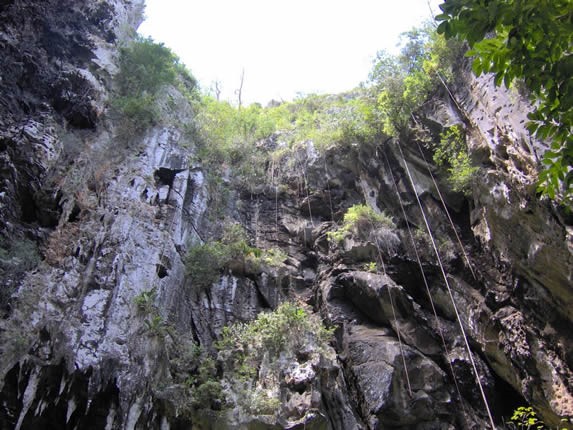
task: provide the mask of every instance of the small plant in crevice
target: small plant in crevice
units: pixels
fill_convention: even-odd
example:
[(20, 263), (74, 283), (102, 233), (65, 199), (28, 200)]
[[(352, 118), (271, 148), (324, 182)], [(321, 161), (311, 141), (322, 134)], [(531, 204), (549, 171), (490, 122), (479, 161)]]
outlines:
[(188, 252), (185, 260), (187, 273), (193, 285), (202, 288), (208, 287), (219, 279), (222, 270), (227, 269), (232, 262), (243, 262), (247, 254), (259, 252), (248, 244), (246, 233), (239, 224), (233, 224), (226, 227), (220, 240), (199, 244), (191, 247)]
[(538, 420), (537, 414), (531, 406), (527, 407), (521, 406), (516, 409), (513, 413), (508, 424), (511, 428), (522, 430), (537, 429), (544, 429), (546, 428), (543, 422), (539, 418)]
[(144, 318), (144, 324), (145, 330), (149, 335), (161, 338), (163, 338), (172, 332), (172, 328), (166, 320), (160, 315), (159, 310), (155, 304), (156, 294), (156, 289), (154, 288), (150, 290), (143, 291), (133, 298), (133, 302), (139, 315)]
[(153, 314), (144, 320), (144, 323), (147, 331), (150, 335), (162, 338), (166, 336), (169, 332), (169, 327), (168, 323), (164, 320), (162, 316), (158, 314)]
[[(533, 407), (529, 406), (521, 406), (515, 409), (509, 421), (505, 423), (507, 428), (511, 430), (550, 430), (550, 427), (545, 424)], [(556, 430), (568, 430), (565, 424), (570, 421), (567, 419), (562, 419), (563, 426), (555, 427)]]
[(372, 273), (376, 273), (378, 270), (378, 266), (376, 262), (370, 261), (372, 262), (365, 263), (363, 267), (364, 267), (364, 271), (365, 270)]
[(271, 267), (280, 267), (288, 257), (286, 253), (280, 249), (276, 248), (271, 248), (269, 249), (265, 249), (260, 256), (260, 260), (265, 264)]
[(133, 301), (137, 308), (138, 312), (145, 315), (148, 315), (156, 312), (156, 308), (154, 304), (156, 296), (156, 290), (154, 287), (153, 289), (142, 292), (135, 297)]

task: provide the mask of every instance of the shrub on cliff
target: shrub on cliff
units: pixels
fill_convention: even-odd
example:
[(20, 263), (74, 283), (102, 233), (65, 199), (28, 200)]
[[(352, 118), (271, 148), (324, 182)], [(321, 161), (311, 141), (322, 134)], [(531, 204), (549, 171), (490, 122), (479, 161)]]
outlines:
[(262, 415), (275, 413), (281, 405), (281, 385), (285, 379), (284, 372), (288, 364), (305, 361), (318, 362), (318, 357), (327, 354), (328, 343), (332, 336), (333, 331), (324, 327), (320, 318), (294, 303), (286, 302), (278, 306), (276, 311), (260, 313), (256, 319), (248, 323), (237, 323), (224, 328), (216, 347), (219, 352), (218, 358), (222, 363), (225, 370), (224, 375), (228, 380), (237, 402), (251, 414)]
[(387, 230), (391, 230), (395, 229), (395, 225), (390, 217), (384, 213), (375, 212), (369, 205), (359, 204), (348, 208), (344, 216), (342, 225), (336, 230), (328, 233), (328, 238), (335, 242), (341, 242), (349, 235), (354, 235), (363, 239), (368, 239), (372, 231), (382, 229)]
[(186, 259), (186, 263), (187, 273), (193, 285), (200, 288), (206, 288), (218, 280), (222, 270), (228, 268), (232, 261), (243, 260), (245, 256), (256, 250), (248, 245), (246, 234), (239, 225), (230, 225), (226, 230), (221, 240), (195, 245), (189, 249)]
[(178, 57), (162, 44), (154, 42), (151, 38), (139, 37), (127, 46), (120, 49), (119, 70), (115, 78), (118, 92), (112, 101), (112, 108), (122, 115), (126, 133), (140, 132), (157, 122), (159, 113), (155, 103), (159, 90), (166, 85), (175, 85), (180, 80), (185, 88), (192, 88), (196, 86), (196, 80), (179, 61)]
[(466, 194), (470, 192), (472, 182), (477, 174), (478, 168), (473, 166), (468, 151), (465, 133), (463, 127), (459, 125), (455, 125), (444, 129), (440, 136), (440, 142), (436, 144), (433, 158), (436, 165), (445, 169), (448, 173), (448, 179), (454, 190)]
[(120, 48), (120, 71), (116, 78), (120, 94), (125, 96), (130, 95), (155, 94), (163, 85), (175, 83), (176, 73), (175, 67), (178, 63), (178, 59), (169, 49), (162, 44), (156, 43), (150, 38), (145, 38), (139, 37), (132, 43), (126, 47)]
[(200, 244), (190, 247), (186, 259), (187, 273), (194, 287), (207, 288), (218, 280), (222, 271), (234, 267), (241, 267), (250, 266), (253, 270), (263, 265), (279, 267), (288, 256), (281, 251), (276, 249), (263, 250), (249, 245), (246, 233), (239, 224), (231, 224), (226, 227), (220, 240)]

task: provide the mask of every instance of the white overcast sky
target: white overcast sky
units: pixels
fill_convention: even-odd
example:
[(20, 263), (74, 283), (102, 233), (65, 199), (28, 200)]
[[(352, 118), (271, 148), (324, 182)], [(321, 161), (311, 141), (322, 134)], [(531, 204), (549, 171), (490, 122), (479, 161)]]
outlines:
[(146, 19), (139, 29), (140, 34), (149, 36), (171, 48), (189, 68), (206, 91), (216, 79), (222, 83), (223, 98), (235, 101), (234, 91), (239, 87), (241, 73), (244, 69), (243, 101), (266, 103), (272, 99), (289, 101), (299, 93), (334, 93), (350, 90), (366, 79), (376, 52), (381, 49), (395, 51), (400, 34), (430, 18), (430, 7), (436, 15), (441, 0), (185, 0), (146, 0)]

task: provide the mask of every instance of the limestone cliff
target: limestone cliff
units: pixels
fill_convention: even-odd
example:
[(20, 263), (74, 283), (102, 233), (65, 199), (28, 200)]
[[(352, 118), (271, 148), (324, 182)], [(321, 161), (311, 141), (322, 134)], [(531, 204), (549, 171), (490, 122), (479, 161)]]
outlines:
[[(338, 147), (319, 153), (309, 141), (267, 166), (265, 179), (251, 188), (232, 181), (232, 170), (219, 180), (229, 184), (229, 198), (221, 200), (218, 189), (207, 181), (208, 168), (196, 154), (196, 137), (187, 127), (194, 122), (193, 107), (177, 87), (164, 87), (157, 102), (163, 120), (126, 139), (108, 105), (117, 69), (118, 49), (140, 22), (142, 4), (135, 0), (45, 1), (8, 0), (0, 2), (0, 46), (3, 54), (0, 87), (0, 179), (2, 307), (0, 426), (4, 429), (178, 429), (189, 428), (476, 429), (491, 428), (471, 362), (472, 357), (497, 426), (517, 405), (534, 404), (549, 425), (573, 414), (573, 351), (572, 334), (573, 234), (567, 215), (535, 195), (534, 185), (542, 143), (531, 141), (523, 127), (528, 106), (515, 92), (494, 89), (490, 79), (461, 75), (457, 87), (436, 95), (415, 118), (410, 136)], [(198, 360), (214, 359), (213, 376), (223, 380), (229, 355), (215, 354), (214, 344), (227, 324), (248, 321), (288, 300), (306, 305), (335, 331), (327, 349), (308, 342), (305, 350), (272, 363), (267, 355), (257, 372), (258, 384), (277, 396), (278, 404), (233, 409), (216, 402), (198, 407), (189, 391), (198, 370), (196, 347), (203, 349)], [(200, 289), (185, 266), (187, 250), (212, 238), (222, 227), (221, 219), (243, 225), (252, 246), (263, 250), (280, 249), (286, 257), (274, 265), (231, 264), (213, 283)], [(451, 192), (445, 184), (431, 180), (438, 173), (423, 142), (437, 137), (443, 127), (459, 123), (469, 130), (472, 155), (482, 168), (469, 197)], [(368, 235), (350, 235), (338, 243), (329, 240), (349, 206), (364, 203), (392, 218), (386, 226), (372, 228)], [(451, 298), (455, 303), (473, 355), (468, 354)], [(238, 405), (240, 394), (223, 384), (226, 395)], [(277, 142), (272, 138), (260, 144), (260, 151), (269, 151)], [(426, 222), (437, 242), (427, 234)]]

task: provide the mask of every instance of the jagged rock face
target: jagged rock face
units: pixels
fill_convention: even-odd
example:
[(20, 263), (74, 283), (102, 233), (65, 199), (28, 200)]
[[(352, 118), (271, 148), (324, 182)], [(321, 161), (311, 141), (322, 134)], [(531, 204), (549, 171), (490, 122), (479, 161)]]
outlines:
[[(421, 352), (451, 378), (453, 373), (464, 375), (458, 383), (460, 394), (450, 390), (452, 404), (462, 404), (469, 399), (478, 415), (483, 414), (483, 402), (472, 377), (473, 373), (450, 299), (427, 237), (412, 243), (406, 227), (404, 213), (411, 228), (425, 226), (416, 203), (400, 153), (394, 144), (379, 148), (364, 146), (355, 152), (338, 149), (318, 160), (307, 154), (309, 188), (320, 190), (310, 196), (301, 196), (300, 208), (314, 227), (310, 229), (314, 243), (309, 246), (320, 254), (315, 272), (319, 273), (320, 287), (316, 292), (323, 316), (335, 323), (351, 328), (343, 332), (352, 334), (356, 325), (392, 327), (395, 338), (400, 331), (401, 340)], [(520, 395), (542, 409), (547, 421), (557, 423), (559, 416), (571, 415), (570, 320), (562, 315), (569, 311), (558, 303), (568, 302), (569, 291), (564, 292), (570, 282), (571, 257), (566, 237), (567, 226), (551, 213), (551, 209), (531, 196), (528, 212), (535, 213), (532, 218), (524, 220), (518, 209), (505, 202), (512, 212), (505, 223), (522, 222), (520, 229), (539, 231), (539, 219), (546, 217), (562, 233), (542, 239), (552, 247), (557, 259), (564, 266), (541, 283), (537, 283), (529, 271), (522, 270), (521, 263), (513, 265), (528, 246), (522, 239), (505, 235), (487, 242), (480, 237), (480, 223), (494, 222), (475, 217), (480, 211), (485, 214), (499, 210), (496, 204), (479, 197), (491, 174), (518, 194), (527, 192), (510, 174), (503, 175), (490, 167), (474, 192), (476, 199), (469, 208), (447, 193), (446, 200), (473, 267), (474, 277), (464, 261), (423, 160), (413, 142), (402, 144), (408, 165), (440, 249), (452, 294), (457, 305), (487, 395), (496, 414), (501, 414), (505, 405), (522, 402)], [(346, 241), (333, 256), (322, 235), (325, 221), (342, 213), (341, 209), (361, 200), (360, 193), (373, 206), (391, 213), (399, 226), (393, 235), (382, 236), (380, 251), (372, 242)], [(382, 251), (386, 274), (404, 289), (394, 300), (394, 319), (388, 317), (390, 295), (380, 291), (397, 291), (391, 281), (370, 279), (356, 270), (375, 258)], [(362, 410), (362, 418), (374, 428), (378, 425), (412, 428), (414, 424), (397, 421), (384, 422), (375, 402)], [(321, 200), (332, 209), (311, 219), (313, 203)], [(464, 427), (469, 421), (458, 415), (450, 424)], [(426, 280), (422, 276), (416, 262), (417, 254), (422, 259)], [(419, 423), (428, 420), (446, 419), (421, 415), (415, 419)], [(351, 375), (355, 366), (349, 363), (345, 370)], [(429, 303), (426, 281), (434, 303)], [(343, 335), (341, 343), (353, 342)], [(401, 212), (399, 194), (405, 209)], [(402, 377), (401, 386), (405, 390), (406, 382)], [(303, 173), (292, 172), (293, 179)], [(331, 199), (321, 197), (327, 191)], [(364, 385), (355, 392), (364, 393)], [(437, 316), (430, 314), (434, 306)], [(412, 416), (401, 409), (404, 416)], [(400, 238), (398, 247), (395, 235)]]
[[(185, 254), (190, 245), (203, 242), (218, 227), (211, 188), (202, 165), (192, 161), (194, 144), (179, 125), (193, 122), (192, 108), (175, 88), (165, 88), (164, 97), (179, 108), (169, 126), (159, 124), (127, 142), (118, 139), (114, 119), (107, 116), (105, 102), (111, 88), (117, 44), (137, 22), (138, 2), (111, 0), (82, 2), (0, 1), (2, 67), (0, 118), (1, 235), (11, 240), (29, 239), (41, 244), (42, 261), (33, 270), (5, 273), (4, 289), (17, 292), (7, 306), (2, 326), (0, 428), (162, 429), (193, 428), (425, 429), (490, 428), (474, 373), (474, 364), (496, 421), (526, 401), (534, 403), (549, 424), (573, 413), (571, 320), (572, 282), (571, 228), (560, 213), (532, 195), (538, 143), (528, 141), (522, 123), (526, 110), (515, 95), (491, 88), (491, 81), (468, 78), (453, 91), (458, 103), (440, 93), (418, 118), (432, 130), (463, 121), (470, 131), (473, 157), (483, 165), (482, 175), (469, 199), (440, 187), (472, 269), (461, 252), (432, 178), (413, 134), (398, 147), (392, 140), (334, 148), (319, 154), (309, 141), (290, 154), (293, 163), (272, 164), (268, 183), (251, 190), (235, 189), (222, 214), (244, 225), (255, 247), (282, 249), (289, 256), (279, 268), (233, 265), (211, 287), (197, 288), (186, 275)], [(285, 363), (277, 381), (265, 381), (262, 367), (259, 383), (273, 385), (283, 402), (274, 415), (245, 414), (240, 411), (187, 411), (185, 380), (191, 371), (184, 348), (194, 342), (211, 352), (225, 324), (249, 320), (288, 299), (309, 303), (335, 331), (330, 358), (297, 358)], [(327, 238), (350, 205), (364, 203), (391, 216), (396, 225), (334, 243)], [(447, 276), (445, 281), (415, 195), (420, 198)], [(467, 336), (468, 353), (460, 322)]]
[[(8, 238), (39, 240), (45, 236), (45, 230), (27, 227), (34, 224), (49, 229), (57, 225), (62, 214), (61, 199), (57, 189), (46, 182), (47, 173), (54, 168), (69, 169), (68, 163), (79, 162), (78, 153), (86, 149), (85, 143), (101, 132), (73, 133), (77, 129), (95, 130), (104, 109), (111, 75), (115, 70), (116, 43), (126, 37), (125, 30), (134, 26), (139, 18), (137, 10), (142, 4), (118, 1), (92, 2), (54, 1), (38, 2), (13, 0), (0, 5), (0, 48), (2, 52), (0, 90), (2, 101), (0, 105), (0, 177), (1, 183), (0, 202), (0, 215), (4, 222), (0, 228), (2, 235)], [(10, 279), (10, 273), (3, 273), (5, 288), (2, 293), (2, 306), (17, 284), (17, 279)], [(69, 127), (72, 133), (64, 132)]]
[[(529, 400), (543, 398), (542, 404), (549, 416), (553, 413), (563, 416), (570, 416), (572, 412), (571, 382), (572, 346), (570, 339), (573, 292), (570, 287), (573, 280), (572, 230), (570, 217), (535, 197), (536, 167), (546, 145), (531, 138), (524, 127), (531, 109), (515, 90), (494, 89), (492, 76), (473, 79), (465, 78), (472, 83), (456, 89), (458, 108), (454, 107), (451, 99), (445, 99), (445, 106), (434, 110), (442, 115), (447, 111), (458, 113), (449, 117), (450, 122), (459, 121), (461, 112), (472, 133), (470, 146), (477, 159), (483, 159), (483, 176), (474, 186), (472, 197), (471, 225), (475, 236), (503, 270), (503, 279), (498, 276), (487, 284), (486, 303), (491, 312), (497, 340), (504, 354), (496, 350), (492, 363), (498, 372)], [(521, 370), (520, 375), (509, 376), (498, 361), (508, 360)], [(541, 375), (539, 380), (531, 374)]]

